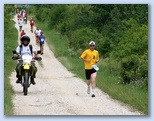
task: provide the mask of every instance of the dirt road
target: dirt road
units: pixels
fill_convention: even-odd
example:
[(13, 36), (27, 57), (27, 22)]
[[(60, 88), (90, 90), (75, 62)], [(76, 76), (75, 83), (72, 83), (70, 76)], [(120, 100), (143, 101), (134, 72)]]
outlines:
[[(90, 95), (86, 93), (87, 87), (85, 82), (79, 78), (75, 77), (75, 75), (68, 71), (55, 57), (53, 53), (49, 48), (47, 43), (45, 43), (45, 48), (44, 55), (42, 55), (43, 60), (42, 61), (42, 65), (39, 65), (36, 61), (36, 65), (38, 69), (38, 70), (35, 81), (36, 81), (36, 85), (31, 85), (27, 96), (24, 96), (22, 91), (22, 87), (20, 84), (16, 84), (16, 81), (15, 72), (12, 72), (12, 74), (10, 78), (10, 81), (12, 85), (15, 92), (13, 99), (15, 114), (16, 115), (143, 115), (138, 112), (133, 110), (133, 109), (126, 105), (110, 98), (109, 96), (98, 89), (96, 89), (96, 97), (92, 99), (91, 95)], [(25, 30), (26, 34), (30, 36), (31, 40), (31, 44), (35, 45), (35, 46), (39, 51), (39, 46), (35, 44), (35, 38), (34, 33), (31, 33), (29, 23), (25, 25), (23, 25), (23, 29)], [(18, 27), (17, 20), (15, 26), (18, 30)], [(18, 19), (13, 19), (16, 20)]]

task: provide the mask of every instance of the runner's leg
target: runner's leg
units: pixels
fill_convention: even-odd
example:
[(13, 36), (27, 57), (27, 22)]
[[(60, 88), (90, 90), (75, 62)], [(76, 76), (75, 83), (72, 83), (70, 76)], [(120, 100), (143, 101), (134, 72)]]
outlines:
[(31, 25), (31, 31), (33, 34), (33, 25)]
[(42, 54), (42, 44), (40, 44), (40, 50)]
[(42, 44), (42, 53), (44, 53), (44, 44)]
[(92, 96), (96, 95), (95, 94), (96, 82), (96, 78), (97, 72), (95, 72), (91, 74), (92, 86)]
[(89, 70), (85, 70), (85, 73), (87, 81), (86, 81), (88, 88), (87, 89), (87, 93), (90, 94), (90, 71)]

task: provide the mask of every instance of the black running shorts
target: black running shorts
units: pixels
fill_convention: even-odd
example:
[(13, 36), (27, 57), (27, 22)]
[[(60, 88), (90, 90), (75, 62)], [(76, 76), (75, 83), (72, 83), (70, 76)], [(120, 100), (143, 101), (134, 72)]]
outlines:
[(94, 69), (85, 69), (85, 73), (87, 81), (88, 80), (90, 80), (91, 74), (96, 72), (96, 70)]

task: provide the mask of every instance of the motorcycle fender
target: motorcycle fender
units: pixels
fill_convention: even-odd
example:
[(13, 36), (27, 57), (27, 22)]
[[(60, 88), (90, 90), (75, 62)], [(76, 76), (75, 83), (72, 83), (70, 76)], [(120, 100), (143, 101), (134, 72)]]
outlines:
[(24, 67), (24, 69), (29, 69), (30, 68), (28, 64), (25, 64)]

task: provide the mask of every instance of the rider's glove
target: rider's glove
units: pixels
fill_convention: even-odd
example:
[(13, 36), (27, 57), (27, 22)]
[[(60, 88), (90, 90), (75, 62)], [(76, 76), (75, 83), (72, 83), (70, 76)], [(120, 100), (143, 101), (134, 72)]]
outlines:
[(43, 59), (40, 57), (39, 56), (38, 61), (41, 61)]
[(14, 60), (18, 59), (14, 56), (11, 58)]
[(13, 56), (12, 59), (15, 60), (20, 59), (20, 55), (16, 56)]
[(34, 58), (38, 61), (41, 61), (43, 59), (40, 57), (36, 57)]

